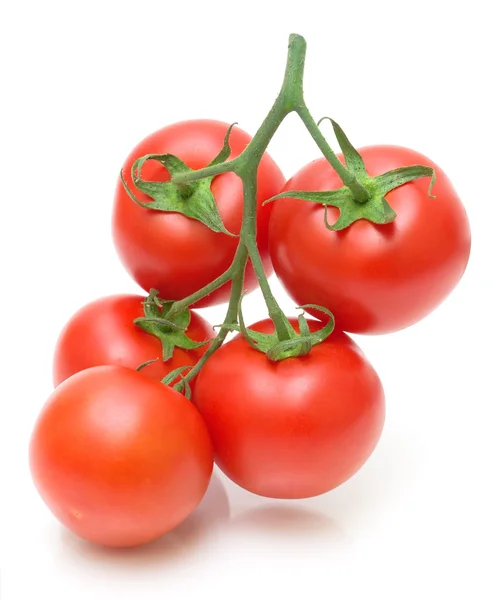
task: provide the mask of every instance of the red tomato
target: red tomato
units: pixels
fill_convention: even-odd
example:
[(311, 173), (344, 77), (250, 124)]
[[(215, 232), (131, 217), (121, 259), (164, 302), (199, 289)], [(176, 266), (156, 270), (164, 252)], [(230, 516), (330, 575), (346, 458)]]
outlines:
[[(276, 273), (293, 300), (300, 305), (310, 303), (324, 306), (335, 314), (337, 328), (356, 333), (386, 333), (404, 328), (423, 318), (440, 304), (458, 283), (466, 268), (470, 251), (470, 230), (466, 212), (451, 183), (442, 170), (426, 157), (409, 149), (391, 146), (371, 146), (359, 150), (365, 162), (368, 173), (374, 176), (399, 167), (420, 164), (434, 167), (436, 172), (435, 199), (428, 197), (428, 179), (417, 180), (389, 192), (386, 198), (397, 214), (395, 222), (380, 226), (361, 219), (340, 232), (329, 231), (323, 224), (323, 206), (295, 199), (283, 199), (275, 201), (270, 226), (270, 251)], [(342, 187), (339, 178), (324, 158), (307, 165), (286, 183), (285, 190), (327, 190)], [(338, 216), (338, 209), (330, 206), (328, 220), (333, 223)], [(319, 318), (324, 318), (321, 313), (310, 311)]]
[[(94, 366), (105, 365), (121, 365), (135, 369), (144, 362), (160, 357), (157, 361), (143, 368), (140, 373), (159, 381), (176, 368), (195, 364), (210, 345), (209, 344), (193, 350), (175, 348), (172, 358), (166, 362), (161, 361), (162, 347), (159, 339), (146, 332), (133, 323), (134, 319), (143, 315), (142, 304), (145, 298), (137, 295), (115, 295), (96, 300), (86, 305), (73, 316), (62, 331), (56, 346), (53, 367), (53, 378), (55, 387), (75, 373)], [(203, 341), (214, 337), (214, 331), (208, 322), (194, 312), (191, 312), (191, 320), (187, 332), (194, 341)]]
[[(356, 344), (344, 333), (335, 331), (326, 341), (314, 347), (307, 356), (271, 363), (263, 353), (251, 348), (241, 335), (224, 345), (207, 362), (198, 378), (193, 400), (206, 423), (214, 444), (216, 463), (233, 481), (253, 493), (275, 498), (303, 498), (325, 493), (347, 480), (363, 465), (373, 450), (380, 436), (384, 421), (384, 394), (379, 378)], [(269, 333), (275, 328), (269, 319), (252, 326), (254, 330)], [(314, 321), (309, 323), (313, 332), (321, 325)], [(292, 325), (298, 330), (296, 318)]]
[[(202, 223), (176, 213), (168, 213), (142, 208), (131, 200), (124, 189), (122, 183), (118, 182), (115, 198), (113, 225), (114, 241), (121, 260), (134, 280), (146, 290), (153, 288), (158, 289), (161, 297), (170, 300), (182, 299), (214, 280), (230, 266), (238, 243), (238, 238), (214, 232)], [(149, 198), (134, 187), (130, 177), (131, 166), (137, 158), (150, 153), (172, 153), (194, 169), (205, 167), (215, 158), (222, 148), (229, 124), (208, 120), (191, 120), (170, 125), (145, 138), (131, 153), (125, 162), (123, 169), (125, 180), (140, 201), (147, 202)], [(257, 199), (258, 207), (258, 244), (267, 272), (272, 270), (268, 252), (268, 224), (271, 206), (261, 207), (263, 201), (279, 192), (285, 181), (280, 170), (269, 155), (265, 153), (259, 166)], [(241, 181), (233, 172), (217, 176), (213, 181), (211, 188), (225, 226), (231, 233), (238, 234), (241, 226), (243, 206), (243, 193)], [(230, 134), (231, 159), (240, 154), (251, 140), (251, 136), (235, 126)], [(167, 181), (170, 175), (158, 162), (149, 161), (144, 165), (143, 178), (158, 181)], [(201, 301), (197, 306), (207, 306), (226, 301), (230, 293), (230, 286), (226, 285)], [(249, 269), (245, 282), (247, 290), (254, 289), (257, 285), (253, 270)]]
[(177, 526), (197, 507), (208, 487), (213, 465), (213, 450), (205, 425), (195, 408), (179, 393), (130, 369), (113, 366), (101, 366), (82, 371), (61, 384), (51, 395), (36, 424), (30, 444), (30, 463), (33, 479), (43, 499), (57, 518), (78, 536), (100, 544), (119, 547), (138, 545), (153, 540)]

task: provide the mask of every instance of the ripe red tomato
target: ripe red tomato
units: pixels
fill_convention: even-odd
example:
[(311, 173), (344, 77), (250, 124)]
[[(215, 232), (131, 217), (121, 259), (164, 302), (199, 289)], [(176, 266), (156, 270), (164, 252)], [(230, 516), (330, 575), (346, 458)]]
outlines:
[[(154, 288), (159, 290), (160, 296), (168, 300), (179, 300), (208, 284), (230, 267), (239, 238), (214, 232), (202, 223), (177, 213), (168, 213), (146, 209), (137, 205), (130, 198), (119, 181), (115, 197), (113, 224), (114, 241), (121, 260), (134, 280), (146, 290)], [(191, 120), (167, 126), (144, 139), (131, 153), (125, 162), (123, 169), (124, 179), (140, 201), (147, 202), (149, 198), (133, 185), (130, 174), (132, 165), (136, 159), (150, 153), (169, 153), (175, 155), (193, 169), (199, 169), (208, 165), (222, 149), (229, 124), (210, 120)], [(268, 253), (268, 223), (271, 206), (261, 207), (263, 201), (279, 192), (285, 181), (281, 171), (268, 154), (264, 154), (259, 167), (257, 200), (258, 204), (258, 233), (257, 240), (264, 264), (269, 274), (272, 269)], [(238, 234), (241, 226), (243, 206), (243, 193), (241, 181), (233, 172), (216, 176), (211, 186), (223, 222), (231, 233)], [(230, 135), (231, 159), (242, 153), (252, 138), (242, 130), (234, 126)], [(143, 168), (143, 178), (156, 181), (169, 181), (169, 174), (158, 162), (148, 161)], [(201, 301), (197, 306), (208, 306), (228, 300), (231, 286), (225, 285)], [(255, 272), (249, 269), (244, 283), (249, 291), (256, 287)]]
[[(105, 365), (120, 365), (135, 369), (144, 362), (157, 358), (160, 359), (141, 369), (142, 374), (159, 381), (176, 368), (195, 364), (210, 345), (187, 351), (176, 346), (172, 358), (166, 362), (162, 362), (162, 347), (159, 339), (146, 332), (132, 322), (143, 315), (143, 307), (144, 297), (136, 295), (114, 295), (91, 302), (78, 311), (69, 321), (63, 330), (56, 345), (53, 367), (53, 378), (55, 387), (75, 373), (94, 366)], [(203, 341), (214, 337), (214, 331), (208, 322), (194, 312), (191, 312), (191, 319), (187, 332), (194, 341)]]
[[(406, 184), (388, 193), (386, 198), (397, 214), (394, 222), (386, 225), (376, 225), (365, 220), (359, 220), (346, 229), (338, 232), (328, 231), (323, 222), (324, 208), (320, 205), (296, 199), (283, 199), (275, 201), (270, 224), (270, 253), (276, 273), (293, 300), (299, 305), (311, 303), (324, 306), (334, 313), (338, 328), (355, 333), (386, 333), (404, 328), (423, 318), (440, 304), (458, 283), (466, 268), (470, 251), (470, 228), (465, 210), (451, 183), (442, 170), (426, 157), (409, 149), (391, 146), (371, 146), (359, 150), (369, 174), (374, 176), (399, 167), (420, 164), (435, 167), (437, 183), (433, 189), (434, 199), (428, 196), (428, 179), (421, 179)], [(340, 188), (342, 182), (324, 158), (309, 163), (287, 182), (284, 190), (313, 190), (321, 191)], [(328, 220), (333, 223), (338, 216), (338, 209), (330, 206)], [(320, 319), (323, 314), (311, 312)]]
[[(379, 378), (358, 347), (346, 334), (336, 331), (324, 342), (313, 347), (309, 354), (300, 358), (289, 358), (279, 362), (270, 362), (263, 353), (251, 348), (241, 335), (224, 345), (207, 361), (198, 378), (193, 400), (206, 423), (214, 444), (216, 463), (233, 481), (253, 493), (276, 498), (301, 498), (319, 495), (336, 487), (352, 476), (365, 462), (373, 450), (380, 436), (384, 421), (384, 394)], [(269, 319), (252, 326), (256, 331), (271, 333), (275, 327)], [(321, 325), (312, 320), (309, 326), (313, 332)], [(292, 320), (293, 326), (298, 331), (297, 320)]]
[(99, 544), (120, 547), (137, 545), (153, 540), (177, 526), (194, 510), (206, 492), (213, 468), (213, 449), (207, 430), (199, 414), (189, 401), (172, 389), (124, 367), (102, 366), (82, 371), (61, 384), (51, 395), (36, 424), (30, 443), (30, 467), (35, 484), (48, 507), (63, 524), (79, 536)]

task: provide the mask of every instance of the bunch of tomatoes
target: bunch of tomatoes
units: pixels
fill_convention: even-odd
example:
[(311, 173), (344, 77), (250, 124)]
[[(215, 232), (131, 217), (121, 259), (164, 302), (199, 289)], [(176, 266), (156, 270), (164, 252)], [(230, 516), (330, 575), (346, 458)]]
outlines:
[[(249, 326), (233, 324), (239, 333), (210, 354), (214, 329), (195, 309), (229, 301), (234, 282), (228, 280), (174, 315), (172, 306), (214, 282), (231, 267), (239, 244), (245, 202), (244, 183), (235, 171), (216, 174), (205, 186), (213, 198), (225, 231), (218, 230), (180, 209), (160, 210), (146, 205), (171, 189), (172, 172), (160, 158), (141, 163), (140, 180), (157, 186), (137, 186), (136, 163), (141, 157), (169, 156), (193, 171), (208, 167), (229, 141), (231, 160), (241, 156), (252, 140), (242, 129), (218, 121), (198, 120), (173, 124), (153, 133), (136, 146), (126, 160), (114, 200), (113, 233), (116, 249), (127, 271), (149, 295), (117, 295), (96, 300), (75, 313), (62, 332), (55, 351), (53, 373), (55, 389), (38, 418), (30, 444), (30, 466), (37, 489), (54, 515), (78, 536), (109, 546), (131, 546), (148, 542), (175, 528), (194, 511), (207, 490), (215, 462), (231, 480), (253, 493), (274, 498), (303, 498), (325, 493), (346, 481), (362, 466), (375, 448), (383, 427), (385, 410), (382, 383), (358, 346), (345, 332), (376, 334), (398, 331), (420, 320), (442, 302), (462, 277), (470, 253), (470, 229), (465, 211), (447, 176), (430, 159), (407, 148), (374, 145), (357, 151), (370, 178), (416, 164), (432, 168), (435, 179), (431, 198), (423, 178), (403, 183), (385, 195), (397, 218), (382, 225), (360, 217), (342, 230), (327, 226), (340, 216), (341, 208), (284, 194), (291, 191), (324, 192), (342, 189), (342, 180), (326, 158), (312, 161), (287, 181), (267, 152), (260, 155), (254, 196), (256, 244), (264, 273), (275, 272), (290, 296), (313, 317), (288, 318), (286, 326), (312, 343), (303, 351), (274, 360), (255, 343), (276, 333), (270, 318)], [(261, 281), (251, 261), (244, 262), (244, 291), (254, 290)], [(179, 390), (183, 371), (194, 367), (201, 359), (205, 362), (190, 382), (191, 399)], [(330, 313), (334, 314), (335, 330), (316, 339)], [(180, 203), (192, 201), (192, 190), (181, 190)]]

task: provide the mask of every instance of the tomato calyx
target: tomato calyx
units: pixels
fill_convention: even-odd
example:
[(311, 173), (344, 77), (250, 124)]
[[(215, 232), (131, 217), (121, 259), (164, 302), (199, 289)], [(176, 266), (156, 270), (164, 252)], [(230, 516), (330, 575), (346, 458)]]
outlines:
[[(364, 219), (376, 224), (385, 224), (393, 222), (396, 217), (396, 213), (392, 208), (385, 197), (388, 192), (416, 179), (431, 177), (427, 195), (433, 198), (431, 191), (435, 183), (435, 172), (433, 168), (425, 165), (415, 165), (399, 168), (374, 177), (367, 173), (364, 162), (360, 154), (353, 146), (340, 126), (327, 116), (319, 121), (318, 125), (325, 119), (329, 120), (333, 126), (335, 134), (344, 156), (346, 167), (362, 187), (365, 193), (359, 198), (350, 187), (346, 186), (336, 190), (324, 191), (287, 191), (274, 196), (265, 202), (271, 202), (281, 198), (295, 198), (324, 205), (324, 222), (327, 229), (334, 231), (339, 231), (345, 229), (357, 220)], [(340, 212), (338, 219), (331, 225), (328, 220), (327, 206), (336, 206)]]
[(271, 334), (258, 332), (246, 327), (243, 316), (241, 302), (238, 309), (238, 319), (239, 325), (231, 328), (240, 332), (252, 348), (265, 354), (270, 361), (275, 362), (294, 357), (304, 356), (310, 352), (313, 346), (320, 344), (333, 332), (335, 326), (334, 315), (327, 309), (317, 305), (304, 305), (296, 308), (300, 309), (313, 308), (326, 314), (330, 318), (325, 326), (316, 332), (311, 332), (308, 322), (303, 313), (298, 315), (299, 333), (294, 330), (288, 319), (285, 319), (288, 337), (284, 340), (280, 339), (277, 331)]
[[(139, 317), (134, 320), (134, 324), (150, 334), (158, 338), (162, 345), (162, 359), (165, 363), (172, 357), (175, 347), (177, 347), (187, 350), (197, 349), (210, 342), (211, 340), (196, 342), (189, 338), (186, 332), (190, 324), (191, 316), (189, 309), (186, 309), (166, 319), (165, 317), (174, 302), (160, 299), (157, 290), (152, 289), (150, 293), (143, 303), (144, 311), (144, 317)], [(143, 364), (138, 368), (143, 368), (155, 360)]]
[[(120, 175), (122, 184), (130, 198), (141, 207), (151, 210), (180, 213), (187, 217), (201, 222), (215, 232), (222, 233), (234, 237), (238, 237), (227, 230), (223, 222), (211, 190), (211, 184), (215, 176), (208, 176), (198, 180), (187, 183), (175, 183), (171, 181), (151, 181), (142, 179), (141, 175), (144, 164), (148, 161), (157, 161), (169, 172), (171, 179), (193, 172), (193, 170), (177, 157), (171, 154), (148, 154), (134, 161), (131, 170), (131, 178), (136, 188), (151, 198), (152, 202), (143, 202), (137, 198), (126, 182), (122, 171)], [(235, 124), (232, 124), (227, 131), (222, 149), (208, 167), (219, 165), (227, 160), (231, 152), (229, 141), (230, 132)]]

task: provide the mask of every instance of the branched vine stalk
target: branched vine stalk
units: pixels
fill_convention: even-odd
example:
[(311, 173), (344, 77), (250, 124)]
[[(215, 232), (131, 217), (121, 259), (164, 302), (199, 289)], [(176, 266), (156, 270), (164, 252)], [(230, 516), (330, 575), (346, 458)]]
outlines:
[(244, 192), (244, 206), (242, 223), (237, 250), (231, 265), (226, 271), (212, 282), (184, 299), (174, 302), (166, 316), (168, 318), (181, 312), (228, 282), (232, 282), (231, 293), (227, 313), (218, 333), (201, 359), (174, 387), (181, 391), (199, 372), (207, 360), (223, 343), (229, 332), (238, 323), (238, 309), (243, 292), (244, 276), (247, 261), (251, 262), (266, 303), (269, 315), (274, 323), (279, 341), (290, 340), (289, 322), (279, 306), (270, 288), (256, 243), (256, 222), (257, 210), (256, 195), (258, 166), (273, 136), (287, 115), (296, 112), (321, 150), (328, 161), (338, 174), (346, 187), (350, 189), (355, 199), (362, 203), (367, 196), (367, 191), (354, 175), (338, 159), (319, 129), (304, 101), (303, 88), (303, 79), (306, 48), (305, 38), (293, 33), (289, 39), (287, 63), (281, 89), (270, 111), (250, 143), (239, 156), (231, 160), (195, 171), (179, 174), (171, 179), (173, 184), (184, 185), (193, 181), (233, 171), (242, 181)]
[[(134, 161), (130, 178), (136, 187), (150, 198), (152, 202), (144, 202), (137, 198), (121, 174), (122, 183), (130, 198), (142, 208), (179, 213), (202, 222), (214, 232), (235, 235), (225, 228), (210, 188), (213, 177), (233, 171), (243, 183), (243, 216), (236, 253), (229, 268), (212, 282), (182, 300), (161, 303), (161, 310), (146, 310), (138, 325), (161, 340), (164, 356), (169, 356), (176, 344), (184, 348), (199, 347), (184, 333), (188, 323), (189, 308), (225, 284), (231, 282), (231, 292), (226, 316), (215, 338), (205, 343), (211, 344), (196, 366), (176, 369), (162, 380), (169, 386), (179, 375), (182, 379), (174, 387), (189, 394), (189, 383), (199, 372), (207, 360), (223, 343), (230, 331), (239, 330), (251, 346), (266, 354), (271, 362), (307, 354), (313, 345), (322, 343), (334, 329), (334, 316), (327, 308), (313, 304), (302, 307), (321, 312), (329, 320), (323, 328), (312, 333), (304, 316), (298, 315), (298, 333), (279, 307), (269, 285), (256, 241), (257, 217), (257, 190), (258, 168), (270, 141), (287, 115), (293, 112), (297, 114), (329, 164), (343, 182), (343, 187), (325, 191), (287, 190), (267, 199), (265, 203), (284, 198), (296, 198), (321, 205), (324, 209), (324, 226), (333, 232), (345, 229), (360, 219), (365, 219), (376, 225), (392, 223), (397, 215), (384, 196), (398, 187), (420, 178), (431, 178), (428, 189), (430, 198), (436, 177), (435, 169), (427, 165), (412, 165), (399, 167), (375, 176), (369, 175), (361, 155), (350, 142), (338, 123), (329, 117), (323, 117), (317, 124), (304, 101), (303, 84), (306, 44), (302, 35), (290, 34), (287, 61), (283, 82), (277, 98), (256, 134), (241, 154), (230, 160), (230, 135), (233, 125), (227, 129), (222, 149), (207, 167), (194, 171), (173, 154), (148, 154)], [(266, 303), (269, 316), (275, 325), (275, 334), (264, 334), (245, 328), (241, 306), (247, 262), (250, 261)], [(149, 160), (157, 161), (170, 172), (170, 182), (157, 182), (141, 179), (142, 166)], [(329, 121), (342, 151), (345, 165), (334, 153), (318, 127), (323, 120)], [(186, 324), (173, 342), (164, 327), (178, 322)], [(337, 220), (330, 225), (327, 210), (331, 205), (340, 211)], [(151, 290), (152, 300), (159, 303), (156, 290)]]

